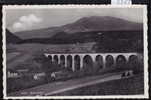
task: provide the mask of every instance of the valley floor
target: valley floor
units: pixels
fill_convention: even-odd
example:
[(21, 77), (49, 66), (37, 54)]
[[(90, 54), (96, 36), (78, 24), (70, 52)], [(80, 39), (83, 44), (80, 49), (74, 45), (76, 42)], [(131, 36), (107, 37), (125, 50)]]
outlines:
[(69, 96), (72, 95), (124, 95), (139, 94), (143, 94), (144, 89), (143, 88), (143, 75), (141, 74), (126, 78), (121, 79), (121, 74), (117, 73), (115, 74), (111, 74), (94, 76), (81, 78), (79, 79), (73, 79), (65, 81), (60, 81), (47, 84), (20, 91), (8, 94), (10, 95), (8, 96), (29, 96), (44, 95), (42, 96), (51, 95)]

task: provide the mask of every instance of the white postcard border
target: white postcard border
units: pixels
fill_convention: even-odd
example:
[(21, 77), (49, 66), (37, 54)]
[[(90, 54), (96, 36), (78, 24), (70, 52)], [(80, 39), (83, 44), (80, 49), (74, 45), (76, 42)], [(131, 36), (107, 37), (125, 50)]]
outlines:
[[(88, 99), (93, 98), (91, 99), (101, 98), (99, 99), (108, 98), (148, 98), (149, 96), (149, 91), (148, 74), (148, 52), (147, 31), (147, 6), (145, 5), (4, 5), (3, 8), (2, 13), (3, 11), (2, 23), (2, 27), (3, 33), (2, 31), (3, 40), (2, 38), (3, 44), (3, 92), (4, 98), (9, 99), (42, 99), (49, 99), (47, 98), (56, 99)], [(9, 98), (6, 94), (6, 34), (5, 36), (6, 29), (5, 31), (6, 23), (6, 14), (5, 10), (8, 9), (31, 9), (31, 8), (35, 9), (58, 8), (127, 8), (125, 7), (136, 8), (142, 8), (143, 10), (143, 17), (144, 37), (144, 95), (116, 95), (94, 96), (32, 96), (19, 96), (21, 97), (13, 96), (9, 96)]]

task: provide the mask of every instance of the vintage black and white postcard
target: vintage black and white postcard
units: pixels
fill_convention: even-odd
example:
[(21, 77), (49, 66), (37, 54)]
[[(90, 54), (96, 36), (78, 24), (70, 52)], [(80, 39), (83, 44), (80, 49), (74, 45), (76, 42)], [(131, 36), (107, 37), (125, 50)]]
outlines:
[(39, 98), (43, 99), (46, 98), (54, 98), (58, 99), (67, 98), (148, 98), (148, 67), (147, 34), (147, 7), (144, 5), (71, 5), (9, 5), (7, 6), (3, 6), (3, 64), (3, 85), (4, 89), (3, 92), (5, 98), (32, 98), (30, 99)]

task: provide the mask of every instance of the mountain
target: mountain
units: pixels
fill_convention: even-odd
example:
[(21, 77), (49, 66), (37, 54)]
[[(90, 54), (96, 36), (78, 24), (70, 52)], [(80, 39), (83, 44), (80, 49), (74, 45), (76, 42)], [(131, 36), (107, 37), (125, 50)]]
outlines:
[(6, 30), (6, 43), (9, 44), (14, 44), (20, 42), (22, 40), (20, 38), (12, 33), (7, 29)]
[[(142, 52), (143, 50), (143, 24), (139, 23), (132, 22), (124, 20), (119, 18), (109, 17), (108, 16), (104, 17), (93, 16), (89, 17), (85, 17), (80, 19), (73, 23), (64, 25), (59, 27), (43, 29), (44, 30), (39, 30), (38, 34), (34, 33), (31, 33), (35, 31), (30, 31), (31, 34), (35, 34), (35, 36), (31, 38), (26, 34), (27, 38), (20, 42), (18, 43), (22, 44), (26, 43), (30, 44), (32, 43), (51, 44), (64, 44), (79, 43), (96, 42), (96, 45), (94, 46), (94, 50), (97, 52), (137, 52), (135, 51)], [(44, 35), (43, 37), (39, 36), (36, 36), (39, 34), (43, 34), (42, 32), (44, 32)]]
[(21, 38), (23, 39), (27, 39), (38, 38), (45, 38), (50, 37), (57, 33), (57, 32), (61, 32), (60, 31), (58, 27), (50, 27), (52, 28), (47, 28), (34, 30), (24, 31), (19, 32), (15, 32), (15, 36), (16, 35)]
[(43, 29), (34, 30), (28, 31), (16, 32), (15, 34), (21, 38), (24, 39), (42, 38), (46, 38), (54, 36), (56, 34), (64, 32), (70, 34), (72, 34), (82, 32), (99, 31), (131, 31), (129, 30), (134, 31), (142, 30), (143, 26), (143, 24), (142, 23), (138, 23), (129, 21), (123, 19), (107, 16), (93, 16), (89, 17), (85, 17), (78, 20), (72, 23), (68, 24), (58, 27), (54, 27)]
[(122, 31), (120, 30), (124, 31), (137, 30), (141, 30), (142, 28), (142, 24), (141, 24), (134, 22), (128, 21), (123, 19), (107, 16), (99, 17), (101, 16), (92, 16), (90, 17), (85, 17), (80, 19), (74, 23), (69, 24), (65, 25), (62, 27), (64, 32), (71, 33), (80, 32), (95, 31), (120, 31), (118, 30)]

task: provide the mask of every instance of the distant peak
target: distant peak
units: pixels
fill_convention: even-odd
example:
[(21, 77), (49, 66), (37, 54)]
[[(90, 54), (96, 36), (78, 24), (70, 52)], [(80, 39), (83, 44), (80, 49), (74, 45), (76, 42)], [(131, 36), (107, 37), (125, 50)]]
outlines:
[[(110, 16), (87, 16), (89, 17), (84, 17), (79, 19), (77, 22), (91, 20), (105, 20), (103, 19), (108, 20), (112, 20), (110, 19), (116, 20), (114, 19), (121, 20), (126, 20), (121, 18)], [(127, 19), (126, 21), (128, 21)]]

